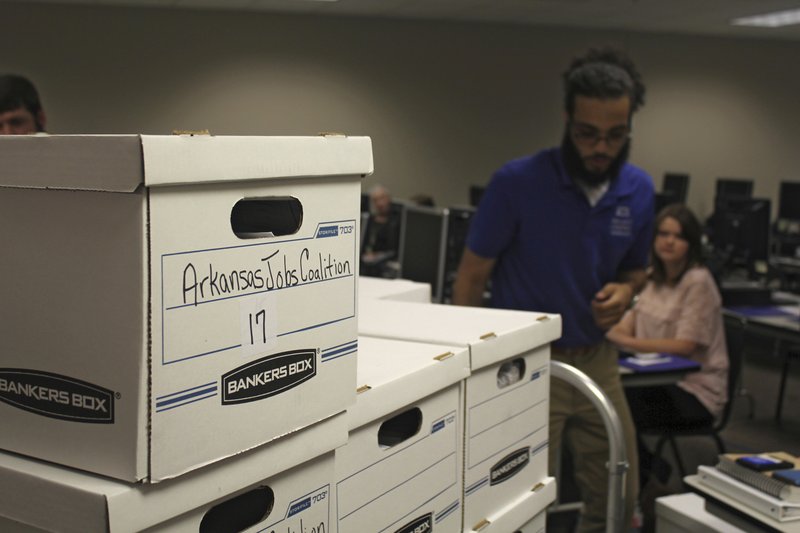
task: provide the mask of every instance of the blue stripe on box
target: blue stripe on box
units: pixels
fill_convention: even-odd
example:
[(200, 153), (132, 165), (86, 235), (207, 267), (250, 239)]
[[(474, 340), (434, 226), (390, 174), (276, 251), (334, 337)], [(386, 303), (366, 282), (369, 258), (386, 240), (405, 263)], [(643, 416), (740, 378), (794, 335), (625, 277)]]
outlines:
[(177, 407), (203, 399), (217, 395), (218, 391), (216, 382), (206, 384), (161, 396), (156, 398), (156, 411), (159, 412)]
[(435, 524), (441, 521), (451, 514), (459, 508), (459, 502), (455, 501), (435, 516)]

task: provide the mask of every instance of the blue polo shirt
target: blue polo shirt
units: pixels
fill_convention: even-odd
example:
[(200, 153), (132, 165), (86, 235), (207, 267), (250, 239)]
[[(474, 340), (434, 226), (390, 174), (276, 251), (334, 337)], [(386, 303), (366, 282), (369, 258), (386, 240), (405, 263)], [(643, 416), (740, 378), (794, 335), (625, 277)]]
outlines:
[(645, 268), (648, 262), (653, 233), (654, 192), (653, 181), (644, 171), (626, 163), (601, 200), (592, 208), (583, 192), (567, 174), (559, 148), (551, 148), (530, 156), (510, 161), (495, 173), (484, 194), (471, 224), (467, 247), (481, 257), (497, 259), (492, 273), (491, 302), (492, 307), (557, 313), (562, 315), (563, 336), (555, 345), (565, 348), (590, 346), (604, 339), (604, 332), (595, 325), (590, 304), (596, 292), (609, 282), (617, 281), (619, 272)]

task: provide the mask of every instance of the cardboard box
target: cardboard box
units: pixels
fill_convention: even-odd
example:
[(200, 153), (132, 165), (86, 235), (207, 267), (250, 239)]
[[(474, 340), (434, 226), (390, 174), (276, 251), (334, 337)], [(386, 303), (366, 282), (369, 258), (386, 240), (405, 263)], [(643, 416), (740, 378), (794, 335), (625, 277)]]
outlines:
[(548, 477), (535, 485), (532, 489), (492, 515), (478, 523), (474, 524), (470, 529), (469, 524), (465, 524), (465, 531), (487, 533), (502, 533), (514, 531), (516, 533), (543, 533), (545, 529), (547, 507), (556, 499), (556, 482), (554, 478)]
[(431, 284), (402, 279), (390, 279), (360, 276), (358, 287), (358, 298), (384, 299), (427, 303), (431, 303)]
[(346, 532), (387, 531), (406, 533), (421, 531), (461, 532), (461, 495), (462, 477), (461, 458), (462, 410), (459, 401), (459, 384), (469, 373), (467, 351), (462, 348), (359, 337), (358, 399), (348, 413), (350, 432), (348, 443), (336, 451), (337, 492), (337, 511), (339, 531)]
[(465, 406), (464, 479), (464, 524), (466, 528), (487, 519), (528, 491), (547, 476), (550, 343), (561, 335), (561, 317), (551, 314), (381, 300), (364, 300), (359, 300), (359, 333), (365, 335), (467, 347), (470, 351), (471, 376), (462, 384), (462, 400)]
[[(212, 525), (220, 520), (227, 522), (232, 514), (237, 520), (237, 531), (263, 531), (271, 527), (276, 531), (336, 531), (332, 485), (334, 480), (334, 449), (347, 441), (345, 413), (333, 417), (265, 445), (179, 477), (156, 484), (128, 483), (8, 453), (0, 453), (0, 518), (0, 528), (4, 531), (57, 531), (67, 533), (125, 532), (220, 531)], [(242, 521), (254, 524), (245, 528)], [(205, 520), (204, 528), (197, 527)], [(317, 526), (324, 522), (324, 530)]]
[(335, 495), (332, 490), (335, 482), (335, 455), (332, 451), (305, 463), (260, 481), (220, 501), (216, 501), (147, 530), (148, 533), (181, 533), (189, 531), (235, 531), (243, 533), (260, 533), (276, 531), (334, 533), (338, 531), (334, 512), (335, 506)]
[(0, 273), (5, 280), (0, 326), (0, 388), (1, 448), (128, 481), (162, 481), (263, 443), (344, 410), (354, 400), (356, 335), (357, 221), (361, 177), (373, 170), (369, 138), (325, 137), (97, 136), (5, 136), (0, 139), (0, 242), (8, 243)]

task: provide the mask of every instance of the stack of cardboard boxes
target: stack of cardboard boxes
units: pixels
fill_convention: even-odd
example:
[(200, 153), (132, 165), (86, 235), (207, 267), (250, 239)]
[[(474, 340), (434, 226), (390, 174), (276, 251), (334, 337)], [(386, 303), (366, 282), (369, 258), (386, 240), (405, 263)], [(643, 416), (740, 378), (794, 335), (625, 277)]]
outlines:
[[(456, 417), (462, 424), (463, 486), (461, 497), (463, 531), (510, 532), (525, 526), (527, 531), (543, 531), (546, 506), (555, 499), (555, 481), (547, 476), (550, 343), (561, 335), (561, 321), (558, 315), (454, 306), (417, 302), (359, 298), (359, 343), (366, 336), (447, 346), (449, 350), (460, 349), (468, 351), (468, 377), (459, 383), (459, 413)], [(364, 351), (360, 349), (359, 366)]]
[(434, 305), (425, 284), (365, 281), (358, 298), (358, 212), (362, 177), (372, 172), (371, 140), (363, 137), (41, 136), (0, 138), (0, 241), (5, 245), (0, 333), (0, 531), (279, 531), (302, 533), (544, 531), (544, 508), (555, 498), (554, 480), (546, 476), (549, 343), (560, 335), (560, 316)]
[(356, 405), (347, 412), (350, 432), (347, 444), (336, 451), (336, 495), (339, 532), (384, 531), (408, 533), (420, 531), (461, 532), (462, 449), (461, 444), (462, 428), (459, 385), (469, 374), (468, 351), (462, 347), (437, 345), (360, 336), (359, 341), (358, 381), (360, 386)]
[(209, 524), (248, 514), (215, 505), (229, 498), (255, 506), (248, 525), (287, 531), (334, 530), (335, 515), (329, 497), (334, 479), (334, 449), (347, 441), (347, 422), (343, 412), (355, 402), (357, 329), (356, 322), (357, 231), (361, 178), (372, 171), (371, 140), (364, 137), (216, 137), (206, 136), (37, 136), (1, 138), (0, 239), (4, 246), (2, 316), (0, 323), (0, 449), (49, 462), (40, 464), (9, 453), (0, 457), (0, 515), (39, 528), (66, 531), (218, 530)]

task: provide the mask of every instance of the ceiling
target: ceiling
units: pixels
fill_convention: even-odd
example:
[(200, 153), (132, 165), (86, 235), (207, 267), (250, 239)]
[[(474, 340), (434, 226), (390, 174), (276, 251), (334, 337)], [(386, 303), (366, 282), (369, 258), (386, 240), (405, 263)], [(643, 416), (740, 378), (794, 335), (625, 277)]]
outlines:
[(800, 7), (800, 0), (349, 0), (327, 1), (303, 0), (28, 0), (49, 3), (179, 8), (298, 13), (341, 16), (359, 16), (506, 23), (576, 27), (599, 29), (765, 38), (800, 40), (800, 24), (776, 29), (742, 27), (729, 25), (730, 19)]

